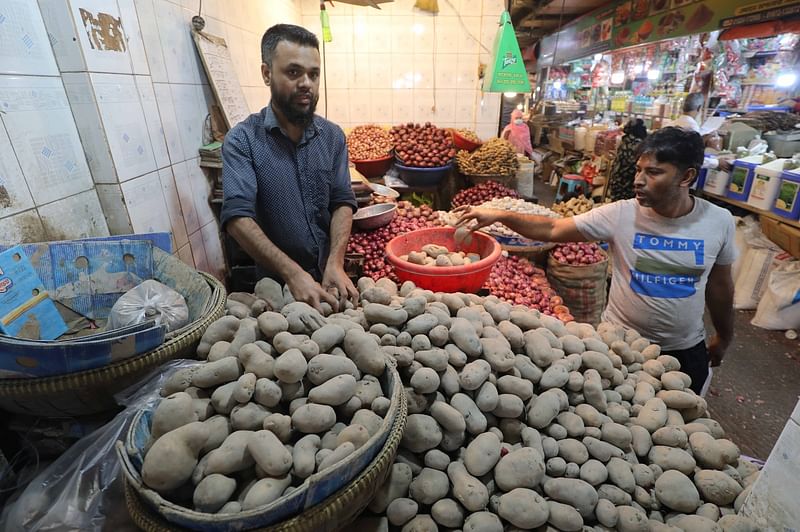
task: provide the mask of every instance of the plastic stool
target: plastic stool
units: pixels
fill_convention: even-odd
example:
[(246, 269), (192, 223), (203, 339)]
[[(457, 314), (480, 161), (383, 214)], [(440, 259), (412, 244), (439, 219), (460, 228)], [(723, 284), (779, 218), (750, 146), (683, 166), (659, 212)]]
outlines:
[(574, 174), (565, 174), (560, 179), (555, 198), (556, 203), (561, 202), (565, 196), (579, 194), (586, 196), (588, 192), (588, 188), (586, 180), (582, 176)]

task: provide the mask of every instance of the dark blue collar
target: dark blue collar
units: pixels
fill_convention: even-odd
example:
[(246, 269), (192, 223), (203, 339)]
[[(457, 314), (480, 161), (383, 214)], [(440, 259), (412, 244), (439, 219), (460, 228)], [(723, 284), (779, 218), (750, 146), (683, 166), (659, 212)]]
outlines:
[[(265, 128), (269, 131), (279, 130), (285, 137), (289, 138), (287, 134), (278, 122), (277, 117), (270, 103), (269, 105), (265, 107), (263, 113), (264, 117), (263, 124)], [(306, 128), (298, 145), (301, 145), (306, 143), (318, 135), (320, 131), (318, 122), (318, 118), (315, 114), (310, 124)]]

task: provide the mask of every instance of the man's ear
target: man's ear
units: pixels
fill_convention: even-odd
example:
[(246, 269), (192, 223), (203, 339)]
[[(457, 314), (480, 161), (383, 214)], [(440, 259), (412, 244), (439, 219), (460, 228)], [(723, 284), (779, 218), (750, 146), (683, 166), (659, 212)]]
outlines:
[(270, 67), (266, 63), (262, 63), (261, 68), (262, 78), (266, 86), (270, 86), (271, 76), (271, 72)]
[(698, 176), (698, 170), (690, 166), (685, 172), (683, 176), (680, 181), (679, 185), (682, 187), (684, 186), (689, 187), (693, 184)]

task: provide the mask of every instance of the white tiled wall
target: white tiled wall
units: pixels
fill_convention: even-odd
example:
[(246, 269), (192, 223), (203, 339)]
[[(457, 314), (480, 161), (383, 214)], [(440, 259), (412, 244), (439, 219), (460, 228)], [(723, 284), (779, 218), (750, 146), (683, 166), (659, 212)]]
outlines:
[(101, 208), (77, 127), (38, 6), (26, 0), (2, 0), (0, 4), (0, 244), (10, 244), (109, 234)]
[[(82, 234), (158, 230), (171, 230), (176, 255), (193, 266), (221, 276), (222, 253), (216, 220), (209, 202), (211, 180), (198, 165), (198, 149), (207, 139), (203, 125), (213, 96), (190, 34), (190, 19), (199, 12), (201, 0), (37, 0), (0, 0), (0, 13), (6, 17), (0, 29), (0, 107), (5, 105), (0, 134), (0, 183), (10, 199), (0, 194), (0, 238), (6, 241), (52, 238), (50, 232)], [(496, 134), (501, 95), (480, 93), (478, 66), (487, 60), (504, 0), (439, 0), (440, 13), (435, 16), (413, 8), (414, 0), (396, 0), (378, 10), (338, 3), (328, 6), (334, 42), (326, 44), (327, 98), (322, 97), (317, 111), (345, 128), (369, 122), (389, 124), (413, 121), (431, 121), (442, 127), (469, 127), (485, 138)], [(270, 101), (260, 73), (260, 37), (274, 23), (302, 24), (319, 35), (319, 0), (202, 0), (207, 32), (225, 38), (249, 107), (256, 112)], [(110, 34), (93, 35), (91, 16), (118, 21)], [(25, 94), (35, 94), (41, 102), (25, 104)], [(14, 156), (5, 154), (5, 136), (9, 137)], [(59, 217), (79, 216), (64, 223)]]
[[(479, 64), (487, 62), (505, 0), (438, 0), (440, 11), (436, 16), (413, 8), (415, 0), (396, 0), (392, 3), (380, 4), (381, 10), (335, 3), (327, 8), (334, 42), (325, 45), (326, 57), (328, 97), (328, 118), (345, 128), (369, 122), (388, 124), (430, 121), (442, 127), (464, 127), (472, 129), (485, 138), (496, 136), (501, 95), (480, 93)], [(302, 25), (321, 36), (318, 0), (297, 0), (302, 10)], [(320, 112), (325, 112), (321, 97)]]

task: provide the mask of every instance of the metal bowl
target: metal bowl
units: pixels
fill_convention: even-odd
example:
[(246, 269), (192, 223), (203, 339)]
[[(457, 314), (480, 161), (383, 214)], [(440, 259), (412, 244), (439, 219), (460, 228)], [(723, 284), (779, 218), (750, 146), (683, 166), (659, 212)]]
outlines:
[(400, 195), (400, 193), (394, 189), (387, 186), (375, 183), (371, 183), (370, 186), (374, 194), (376, 194), (394, 199), (398, 198)]
[(372, 230), (389, 224), (396, 215), (396, 204), (378, 204), (361, 208), (353, 215), (353, 222), (356, 228), (363, 230)]

